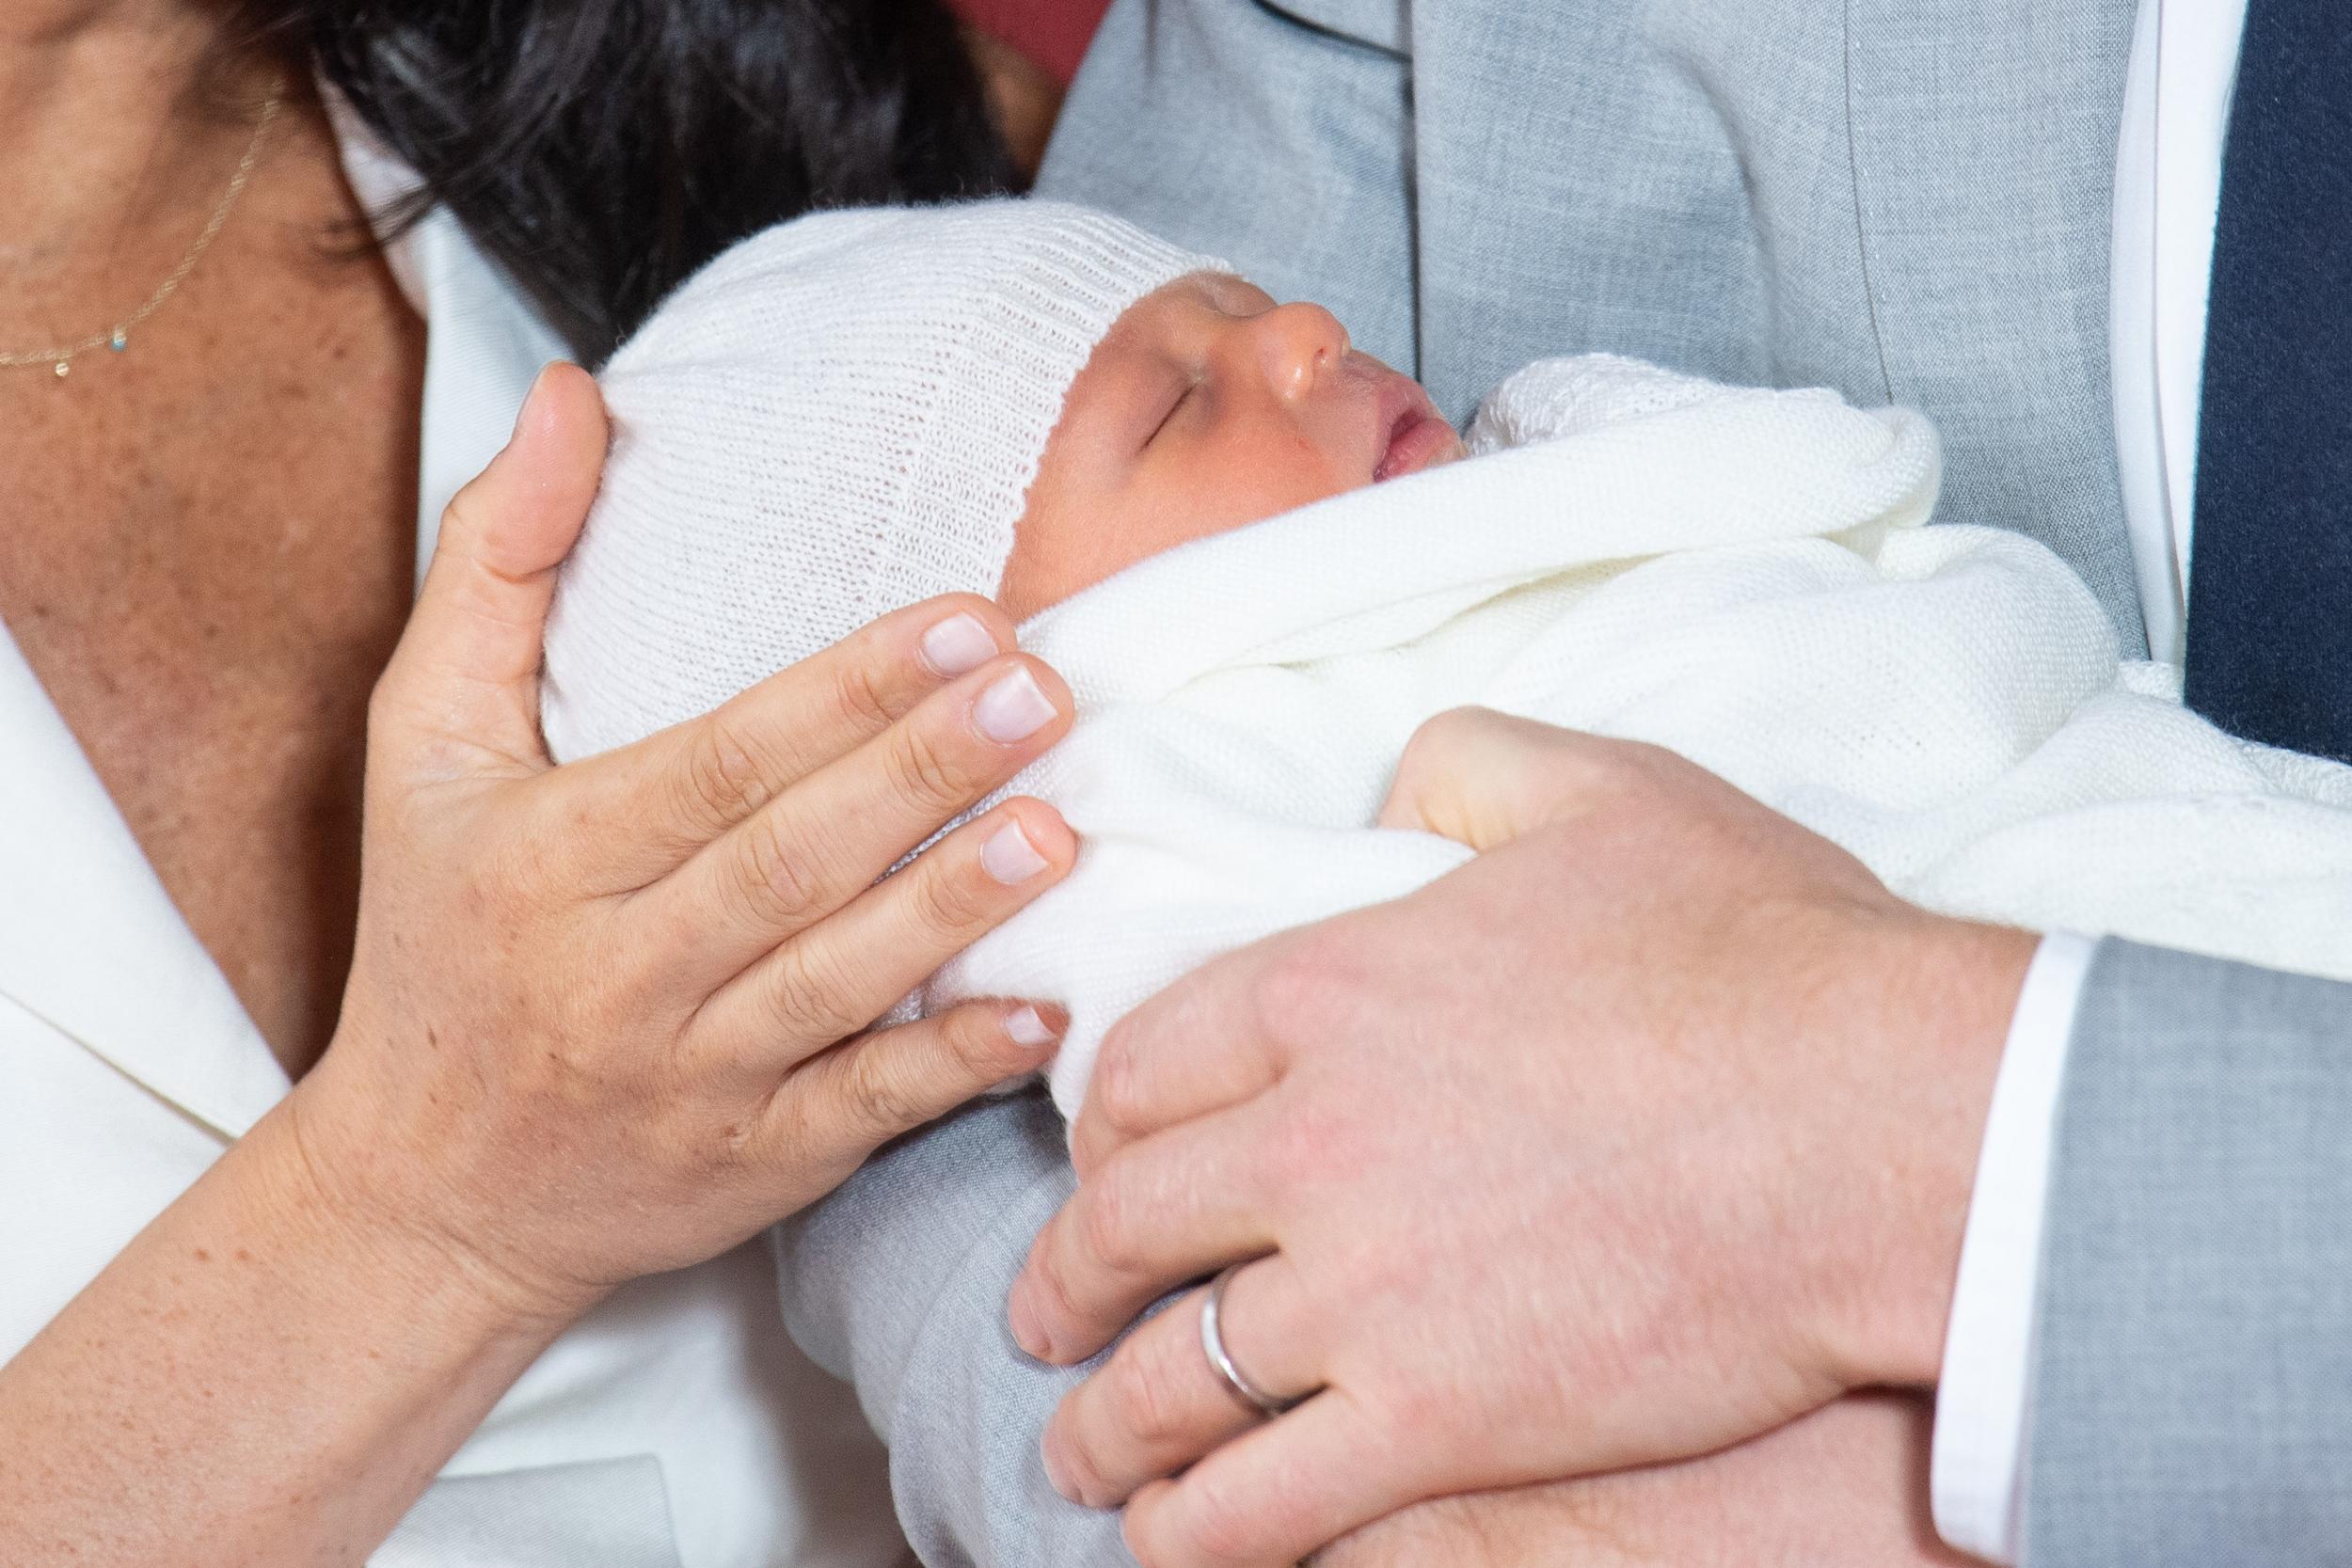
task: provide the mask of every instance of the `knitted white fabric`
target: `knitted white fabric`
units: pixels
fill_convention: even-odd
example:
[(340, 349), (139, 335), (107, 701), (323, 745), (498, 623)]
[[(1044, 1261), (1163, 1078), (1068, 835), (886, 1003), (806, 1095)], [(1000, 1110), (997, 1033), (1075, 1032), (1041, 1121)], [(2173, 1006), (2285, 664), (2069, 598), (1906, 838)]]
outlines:
[(923, 1000), (932, 1010), (974, 995), (1061, 1001), (1073, 1022), (1050, 1077), (1059, 1104), (1077, 1106), (1102, 1035), (1120, 1015), (1205, 959), (1276, 931), (1406, 894), (1469, 858), (1458, 844), (1372, 826), (1408, 736), (1426, 717), (1469, 703), (1673, 748), (1846, 847), (1915, 902), (2030, 927), (2109, 933), (2352, 979), (2352, 769), (2237, 742), (2182, 707), (2166, 668), (2121, 662), (2109, 621), (2072, 571), (2035, 541), (1982, 527), (1925, 527), (1939, 472), (1933, 431), (1916, 414), (1851, 409), (1833, 394), (1726, 388), (1611, 358), (1534, 366), (1491, 398), (1472, 445), (1510, 450), (1349, 495), (1155, 557), (1069, 600), (1023, 627), (1023, 642), (1068, 678), (1079, 704), (1073, 733), (1013, 784), (1058, 805), (1083, 844), (1073, 875), (934, 976)]
[(559, 762), (606, 751), (701, 713), (886, 612), (944, 592), (994, 593), (1034, 475), (1069, 388), (1101, 339), (1132, 304), (1171, 279), (1223, 264), (1174, 247), (1116, 218), (1064, 204), (1006, 199), (936, 207), (838, 211), (803, 217), (740, 242), (688, 280), (612, 359), (599, 377), (614, 430), (601, 491), (562, 579), (547, 634), (542, 730)]

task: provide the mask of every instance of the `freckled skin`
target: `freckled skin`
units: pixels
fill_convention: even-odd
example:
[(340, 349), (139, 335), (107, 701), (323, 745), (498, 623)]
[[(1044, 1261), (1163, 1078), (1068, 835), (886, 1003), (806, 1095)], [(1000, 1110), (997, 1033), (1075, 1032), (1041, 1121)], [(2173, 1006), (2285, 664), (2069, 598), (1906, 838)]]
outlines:
[[(1263, 291), (1237, 277), (1202, 274), (1177, 280), (1131, 308), (1105, 337), (1072, 387), (1031, 491), (997, 597), (1016, 618), (1032, 614), (1153, 554), (1372, 483), (1389, 442), (1379, 387), (1389, 368), (1351, 348), (1345, 329), (1327, 310), (1311, 304), (1277, 305)], [(1458, 442), (1440, 460), (1460, 455)]]
[[(173, 899), (290, 1073), (316, 1060), (333, 1031), (354, 940), (366, 701), (406, 617), (415, 577), (415, 474), (424, 334), (378, 256), (353, 256), (341, 240), (364, 215), (342, 180), (322, 107), (306, 93), (287, 104), (232, 219), (174, 299), (135, 333), (128, 352), (78, 363), (71, 378), (0, 371), (0, 618), (63, 715)], [(140, 197), (113, 250), (45, 284), (0, 288), (0, 346), (19, 348), (108, 317), (170, 270), (251, 135), (247, 119), (227, 115), (197, 120), (157, 144), (169, 154)]]

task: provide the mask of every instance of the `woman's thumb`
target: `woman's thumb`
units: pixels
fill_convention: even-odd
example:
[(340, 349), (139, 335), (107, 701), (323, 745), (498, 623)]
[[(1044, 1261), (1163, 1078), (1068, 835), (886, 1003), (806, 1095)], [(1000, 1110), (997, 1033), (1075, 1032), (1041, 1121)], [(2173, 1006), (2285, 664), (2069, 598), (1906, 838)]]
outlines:
[(449, 503), (415, 610), (381, 685), (376, 708), (378, 721), (411, 727), (413, 740), (428, 743), (446, 768), (471, 770), (486, 759), (533, 768), (546, 762), (537, 724), (538, 674), (544, 632), (558, 567), (575, 544), (596, 491), (610, 432), (594, 378), (576, 365), (558, 361), (544, 368), (526, 399), (507, 447)]

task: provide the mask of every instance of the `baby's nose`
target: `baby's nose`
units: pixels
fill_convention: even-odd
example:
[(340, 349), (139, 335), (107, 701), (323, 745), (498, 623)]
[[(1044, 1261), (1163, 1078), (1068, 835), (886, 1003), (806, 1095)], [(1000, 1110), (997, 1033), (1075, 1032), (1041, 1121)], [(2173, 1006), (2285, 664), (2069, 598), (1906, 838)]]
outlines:
[(1287, 400), (1302, 397), (1311, 392), (1323, 375), (1337, 367), (1350, 350), (1350, 339), (1343, 324), (1322, 306), (1302, 302), (1280, 306), (1256, 318), (1249, 325), (1263, 361), (1269, 384), (1278, 395)]

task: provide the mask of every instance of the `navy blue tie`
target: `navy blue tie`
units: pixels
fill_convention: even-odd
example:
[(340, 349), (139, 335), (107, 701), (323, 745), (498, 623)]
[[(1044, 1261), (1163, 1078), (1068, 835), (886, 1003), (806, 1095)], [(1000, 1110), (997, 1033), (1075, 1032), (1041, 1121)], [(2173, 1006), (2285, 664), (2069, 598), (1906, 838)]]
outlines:
[(2352, 10), (2340, 0), (2249, 0), (2225, 152), (2207, 330), (2189, 578), (2186, 700), (2196, 710), (2244, 737), (2352, 761)]

